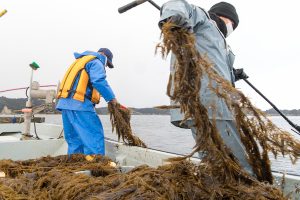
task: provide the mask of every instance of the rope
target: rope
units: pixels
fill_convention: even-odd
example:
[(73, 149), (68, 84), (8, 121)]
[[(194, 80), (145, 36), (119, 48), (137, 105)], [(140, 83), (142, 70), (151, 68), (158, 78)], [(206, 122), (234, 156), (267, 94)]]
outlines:
[[(18, 88), (15, 88), (3, 90), (0, 90), (0, 93), (9, 92), (10, 91), (23, 90), (29, 88), (27, 87), (22, 87)], [(57, 85), (41, 85), (43, 86), (38, 86), (41, 87), (57, 87)]]

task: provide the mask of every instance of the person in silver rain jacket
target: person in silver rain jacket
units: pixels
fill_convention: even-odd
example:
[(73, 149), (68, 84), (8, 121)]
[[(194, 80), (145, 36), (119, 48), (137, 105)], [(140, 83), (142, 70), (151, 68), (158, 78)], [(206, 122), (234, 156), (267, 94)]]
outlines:
[[(227, 43), (226, 39), (232, 31), (236, 29), (239, 23), (239, 19), (236, 10), (233, 5), (225, 2), (214, 4), (208, 12), (197, 6), (190, 4), (184, 0), (172, 0), (167, 2), (162, 6), (159, 27), (161, 28), (166, 21), (170, 20), (180, 27), (192, 31), (196, 37), (196, 47), (200, 54), (207, 55), (210, 60), (213, 64), (213, 68), (220, 76), (234, 84), (235, 80), (241, 77), (235, 77), (233, 67), (234, 57), (235, 57)], [(211, 119), (215, 118), (218, 129), (226, 145), (231, 149), (233, 153), (239, 161), (242, 167), (251, 174), (254, 172), (248, 162), (246, 151), (240, 139), (233, 116), (223, 99), (219, 98), (214, 92), (209, 89), (209, 80), (207, 76), (203, 76), (201, 83), (201, 88), (199, 92), (202, 104), (207, 108), (210, 120)], [(176, 126), (183, 128), (191, 128), (194, 138), (197, 130), (194, 128), (192, 119), (183, 124), (180, 123), (183, 118), (183, 115), (179, 109), (171, 109), (171, 122)], [(170, 70), (172, 76), (175, 72), (174, 65), (176, 58), (172, 54)], [(174, 101), (170, 103), (174, 106)], [(199, 152), (199, 156), (201, 156), (201, 152)]]

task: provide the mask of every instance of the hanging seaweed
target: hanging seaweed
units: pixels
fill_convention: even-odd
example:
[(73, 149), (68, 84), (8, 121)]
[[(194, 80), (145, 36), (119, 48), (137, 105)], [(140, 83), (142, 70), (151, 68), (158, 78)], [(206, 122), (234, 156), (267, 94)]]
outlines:
[(115, 104), (109, 103), (108, 106), (108, 110), (110, 114), (110, 118), (112, 126), (112, 131), (116, 130), (116, 132), (118, 136), (119, 141), (121, 137), (124, 143), (131, 146), (137, 146), (146, 148), (147, 146), (146, 145), (143, 141), (133, 134), (130, 123), (131, 114), (130, 110), (126, 108), (122, 108), (122, 107), (119, 103)]
[[(169, 23), (165, 23), (162, 29), (163, 42), (156, 47), (161, 49), (161, 52), (165, 58), (171, 51), (176, 57), (174, 78), (170, 75), (167, 91), (168, 96), (176, 103), (180, 104), (180, 109), (184, 116), (183, 124), (189, 118), (194, 119), (195, 127), (197, 131), (195, 148), (188, 157), (192, 156), (195, 152), (199, 151), (204, 152), (205, 157), (202, 162), (212, 166), (216, 171), (213, 175), (225, 180), (237, 180), (242, 179), (250, 183), (254, 182), (240, 166), (237, 160), (223, 142), (216, 127), (215, 120), (209, 120), (207, 110), (202, 104), (198, 93), (201, 87), (201, 79), (204, 74), (208, 76), (211, 80), (217, 83), (215, 87), (210, 84), (210, 89), (214, 91), (220, 98), (224, 99), (228, 107), (234, 114), (241, 139), (246, 149), (250, 163), (258, 180), (273, 183), (268, 152), (272, 152), (275, 156), (280, 153), (283, 155), (289, 155), (294, 163), (300, 155), (300, 142), (294, 139), (289, 133), (278, 128), (258, 109), (253, 106), (249, 100), (243, 93), (233, 87), (228, 81), (224, 79), (215, 72), (210, 61), (204, 55), (200, 55), (195, 46), (195, 39), (194, 35), (182, 29), (174, 29), (174, 24)], [(174, 80), (173, 85), (173, 93), (171, 93), (170, 87), (172, 78)]]

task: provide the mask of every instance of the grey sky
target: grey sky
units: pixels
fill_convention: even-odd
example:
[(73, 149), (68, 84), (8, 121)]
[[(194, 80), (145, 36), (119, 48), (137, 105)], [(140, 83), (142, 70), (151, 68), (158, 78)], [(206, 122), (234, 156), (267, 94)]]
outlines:
[[(8, 13), (0, 18), (0, 63), (1, 69), (0, 90), (18, 87), (28, 86), (30, 73), (28, 64), (35, 60), (42, 68), (34, 73), (34, 79), (43, 84), (56, 84), (62, 77), (65, 71), (73, 61), (73, 51), (81, 52), (87, 50), (97, 51), (101, 47), (108, 47), (113, 51), (115, 69), (107, 71), (108, 80), (120, 102), (131, 107), (148, 107), (169, 104), (169, 98), (165, 95), (169, 72), (169, 60), (162, 60), (160, 55), (154, 55), (155, 47), (159, 41), (160, 31), (157, 25), (160, 13), (148, 3), (142, 5), (122, 14), (117, 13), (118, 7), (130, 2), (126, 0), (112, 0), (108, 1), (100, 0), (54, 0), (50, 1), (42, 0), (5, 0), (0, 2), (0, 10), (7, 9)], [(250, 1), (230, 0), (227, 1), (235, 5), (240, 18), (240, 23), (236, 31), (227, 39), (236, 56), (235, 68), (243, 67), (250, 77), (250, 81), (281, 109), (300, 109), (299, 77), (300, 29), (298, 25), (298, 1), (294, 0), (280, 1), (268, 0), (262, 1), (254, 0)], [(264, 110), (271, 107), (263, 100), (243, 82), (238, 82), (237, 86), (260, 108)], [(191, 0), (189, 2), (207, 9), (217, 1)], [(24, 92), (14, 92), (10, 93), (0, 93), (0, 96), (17, 97), (24, 97)], [(166, 0), (154, 0), (157, 4), (162, 5)]]

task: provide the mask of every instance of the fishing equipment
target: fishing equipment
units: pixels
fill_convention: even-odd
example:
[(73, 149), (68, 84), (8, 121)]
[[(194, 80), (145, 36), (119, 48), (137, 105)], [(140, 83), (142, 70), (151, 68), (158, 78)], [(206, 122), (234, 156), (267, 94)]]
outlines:
[(264, 99), (271, 105), (274, 109), (275, 110), (289, 123), (292, 127), (296, 129), (296, 130), (291, 129), (297, 134), (300, 135), (300, 126), (294, 123), (285, 116), (271, 101), (264, 95), (251, 83), (246, 79), (242, 79), (252, 88)]
[(123, 13), (129, 10), (130, 9), (135, 7), (146, 2), (148, 2), (158, 9), (159, 10), (160, 10), (160, 6), (157, 5), (154, 1), (150, 0), (136, 0), (132, 2), (119, 8), (118, 11), (119, 13)]
[[(34, 81), (33, 80), (33, 72), (40, 68), (38, 64), (35, 62), (30, 63), (29, 65), (31, 69), (31, 73), (29, 86), (26, 90), (27, 101), (26, 102), (26, 106), (22, 111), (24, 114), (24, 130), (22, 136), (22, 140), (32, 139), (32, 135), (30, 134), (31, 122), (32, 117), (34, 117), (34, 114), (46, 109), (47, 107), (52, 105), (52, 103), (55, 98), (56, 94), (55, 90), (40, 90), (39, 87), (40, 87), (38, 82)], [(46, 99), (46, 104), (36, 107), (32, 107), (32, 98)], [(36, 129), (35, 130), (36, 138), (39, 139), (38, 134), (37, 136)], [(27, 94), (27, 90), (29, 90), (29, 94)], [(34, 123), (34, 127), (35, 129), (35, 125)]]

